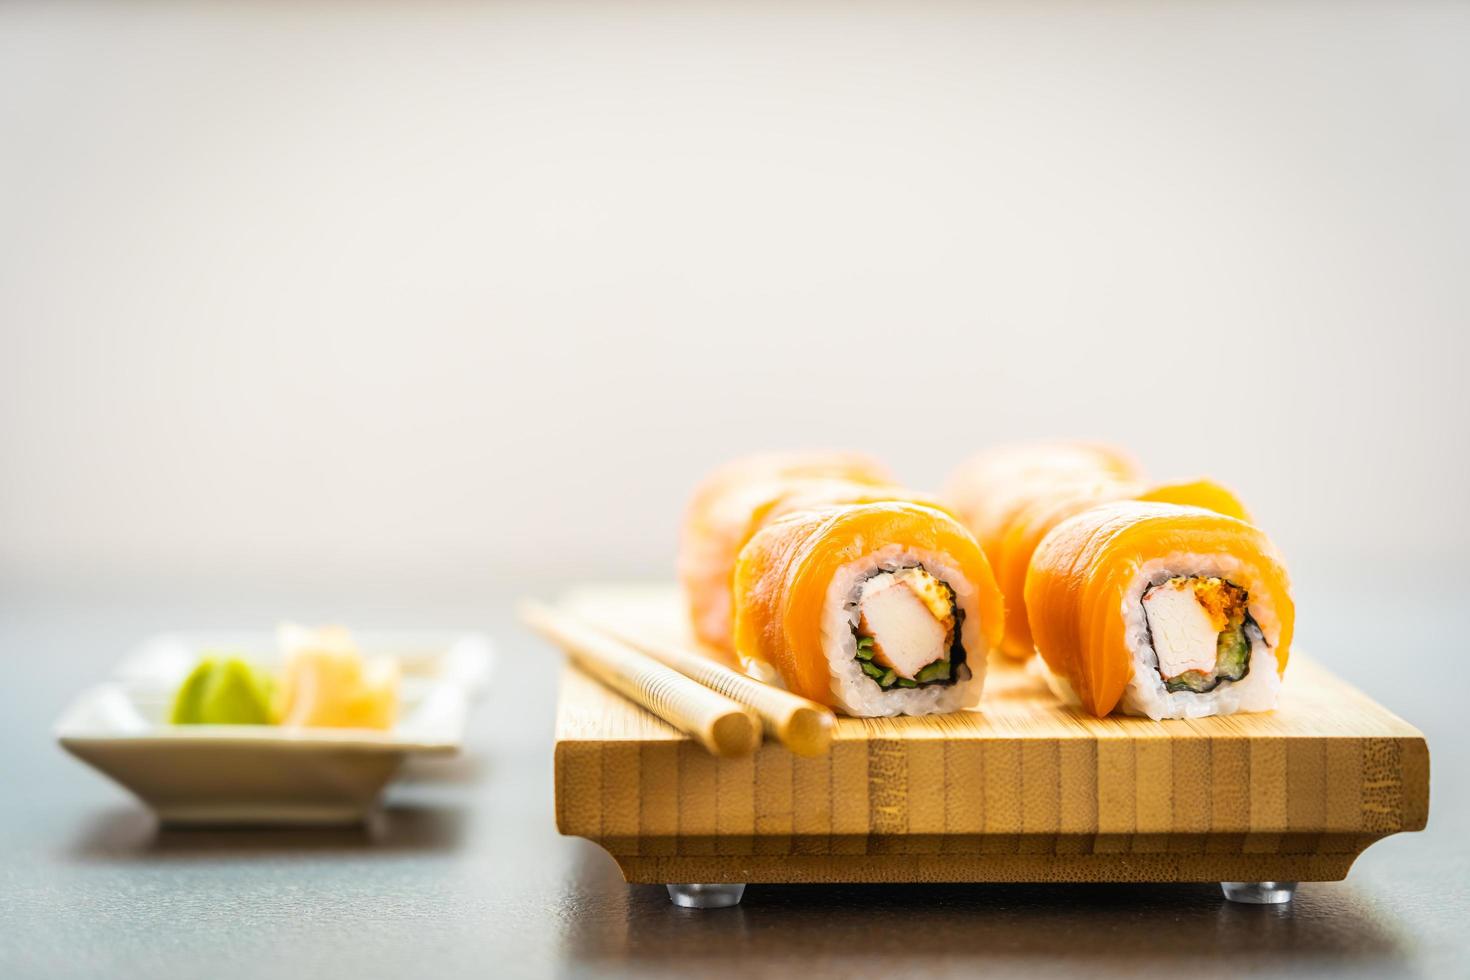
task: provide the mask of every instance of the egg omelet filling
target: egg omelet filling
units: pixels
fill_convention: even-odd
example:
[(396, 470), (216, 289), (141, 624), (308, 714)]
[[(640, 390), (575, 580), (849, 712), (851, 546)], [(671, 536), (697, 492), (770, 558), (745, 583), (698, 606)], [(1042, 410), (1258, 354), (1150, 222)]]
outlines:
[(854, 628), (857, 661), (863, 672), (884, 690), (953, 683), (965, 655), (959, 637), (959, 625), (963, 618), (950, 587), (918, 565), (875, 574), (862, 583), (858, 599), (859, 618)]
[(1248, 674), (1252, 637), (1260, 634), (1247, 609), (1249, 593), (1238, 585), (1217, 577), (1178, 576), (1146, 589), (1142, 602), (1159, 673), (1168, 692), (1207, 693), (1223, 682), (1238, 681)]

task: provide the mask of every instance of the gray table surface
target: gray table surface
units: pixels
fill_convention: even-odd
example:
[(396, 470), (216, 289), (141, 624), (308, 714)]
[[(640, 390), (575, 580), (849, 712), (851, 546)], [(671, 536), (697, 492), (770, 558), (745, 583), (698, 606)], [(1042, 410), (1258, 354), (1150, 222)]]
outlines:
[[(15, 586), (0, 592), (0, 740), (4, 798), (0, 811), (0, 977), (208, 978), (306, 976), (326, 978), (800, 974), (805, 977), (976, 974), (1070, 975), (1470, 975), (1470, 850), (1465, 834), (1467, 756), (1461, 705), (1428, 677), (1444, 677), (1465, 652), (1466, 612), (1455, 594), (1376, 597), (1370, 626), (1352, 623), (1370, 596), (1340, 592), (1303, 610), (1299, 637), (1334, 668), (1422, 729), (1431, 746), (1433, 803), (1427, 832), (1390, 838), (1371, 847), (1344, 883), (1305, 884), (1289, 909), (1225, 904), (1215, 886), (752, 886), (738, 909), (702, 912), (674, 908), (660, 887), (624, 885), (610, 858), (588, 842), (558, 837), (553, 823), (551, 754), (555, 653), (515, 625), (507, 590), (426, 602), (409, 589), (350, 599), (240, 591), (44, 590)], [(178, 628), (269, 627), (282, 612), (373, 626), (483, 628), (499, 645), (497, 682), (472, 724), (466, 756), (412, 767), (390, 790), (381, 820), (360, 830), (211, 831), (159, 829), (136, 801), (54, 745), (50, 727), (69, 698), (151, 631)]]

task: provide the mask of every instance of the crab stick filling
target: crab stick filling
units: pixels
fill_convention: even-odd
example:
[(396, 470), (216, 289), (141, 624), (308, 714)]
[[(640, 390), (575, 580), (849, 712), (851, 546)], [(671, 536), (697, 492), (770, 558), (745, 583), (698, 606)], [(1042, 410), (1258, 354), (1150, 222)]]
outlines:
[(1146, 589), (1142, 601), (1160, 675), (1169, 691), (1207, 692), (1221, 682), (1241, 679), (1247, 673), (1250, 644), (1246, 626), (1253, 624), (1246, 609), (1248, 595), (1245, 589), (1216, 577), (1180, 576)]
[(893, 686), (912, 687), (932, 681), (948, 681), (951, 676), (949, 654), (955, 635), (956, 621), (953, 594), (945, 584), (920, 567), (880, 572), (864, 581), (858, 597), (859, 620), (857, 625), (858, 657), (866, 674), (885, 689)]

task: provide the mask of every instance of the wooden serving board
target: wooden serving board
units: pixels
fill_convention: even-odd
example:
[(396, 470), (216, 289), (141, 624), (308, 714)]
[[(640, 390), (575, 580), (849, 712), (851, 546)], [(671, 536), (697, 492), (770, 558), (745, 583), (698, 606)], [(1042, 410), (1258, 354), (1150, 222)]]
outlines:
[(801, 759), (769, 739), (752, 757), (719, 760), (675, 729), (570, 667), (563, 673), (555, 747), (556, 815), (561, 833), (589, 838), (611, 853), (629, 882), (845, 882), (1316, 881), (1341, 879), (1364, 848), (1388, 834), (1424, 828), (1428, 810), (1429, 753), (1422, 734), (1312, 661), (1295, 657), (1287, 671), (1281, 707), (1273, 713), (1163, 722), (1121, 716), (1098, 720), (1062, 706), (1026, 670), (992, 663), (981, 711), (917, 718), (839, 719), (830, 755)]

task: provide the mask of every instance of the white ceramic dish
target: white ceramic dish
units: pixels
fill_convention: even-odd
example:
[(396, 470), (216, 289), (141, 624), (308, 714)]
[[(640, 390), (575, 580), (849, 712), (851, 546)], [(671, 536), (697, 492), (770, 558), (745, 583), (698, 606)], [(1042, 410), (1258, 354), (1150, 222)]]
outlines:
[(392, 730), (308, 729), (250, 725), (176, 726), (165, 723), (174, 691), (204, 651), (229, 651), (266, 666), (279, 661), (272, 634), (169, 635), (152, 638), (118, 667), (113, 679), (80, 694), (63, 713), (55, 728), (62, 747), (133, 792), (165, 822), (225, 824), (336, 824), (362, 821), (373, 811), (385, 786), (409, 754), (449, 755), (460, 751), (469, 709), (487, 684), (493, 662), (487, 639), (475, 634), (358, 633), (356, 638), (365, 655), (396, 657), (401, 666), (400, 720)]

